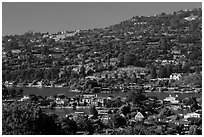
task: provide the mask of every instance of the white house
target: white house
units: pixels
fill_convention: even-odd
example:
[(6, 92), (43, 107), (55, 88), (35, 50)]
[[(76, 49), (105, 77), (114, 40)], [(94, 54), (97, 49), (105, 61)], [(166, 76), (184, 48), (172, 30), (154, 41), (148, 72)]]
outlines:
[(140, 121), (141, 121), (145, 118), (144, 117), (141, 112), (138, 112), (135, 116), (135, 120)]
[(92, 101), (92, 99), (90, 98), (85, 98), (87, 97), (83, 98), (82, 97), (82, 102), (87, 102), (89, 105)]
[(170, 76), (170, 80), (181, 80), (179, 79), (183, 76), (179, 73), (172, 73)]
[(26, 101), (30, 99), (30, 97), (28, 96), (23, 96), (23, 98), (21, 98), (21, 101)]
[(201, 114), (194, 112), (190, 113), (186, 113), (188, 114), (184, 115), (184, 119), (191, 118), (200, 118), (201, 116)]
[(56, 98), (55, 102), (56, 102), (57, 105), (63, 105), (67, 102), (66, 101), (65, 99)]
[[(171, 96), (170, 94), (168, 98), (167, 96), (164, 100), (164, 101), (168, 101), (174, 104), (175, 104), (179, 103), (178, 99), (177, 101), (176, 98)], [(178, 95), (175, 96), (178, 97)]]
[(15, 49), (16, 50), (12, 50), (10, 51), (14, 54), (18, 54), (21, 53), (21, 50)]

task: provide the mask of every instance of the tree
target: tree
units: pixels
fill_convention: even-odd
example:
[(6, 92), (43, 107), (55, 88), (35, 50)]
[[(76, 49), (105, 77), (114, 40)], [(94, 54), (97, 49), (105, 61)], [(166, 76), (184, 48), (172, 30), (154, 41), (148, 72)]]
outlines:
[(191, 121), (190, 125), (202, 126), (202, 118), (190, 118), (187, 120)]
[(184, 81), (183, 81), (185, 85), (192, 84), (190, 85), (195, 86), (196, 85), (201, 87), (202, 85), (202, 75), (200, 74), (192, 74), (184, 77)]
[(98, 118), (98, 112), (95, 107), (95, 105), (91, 105), (90, 108), (90, 114), (92, 114), (94, 116), (91, 118), (96, 119)]
[(197, 103), (196, 98), (191, 96), (191, 97), (188, 98), (183, 100), (183, 104), (186, 105), (191, 105), (195, 103)]
[(146, 96), (144, 94), (144, 89), (142, 88), (140, 89), (135, 90), (137, 91), (130, 92), (130, 93), (127, 98), (127, 101), (130, 101), (137, 105), (141, 105), (141, 101), (145, 100), (146, 98)]
[(156, 69), (153, 65), (151, 68), (151, 77), (150, 75), (151, 79), (155, 79), (157, 77), (156, 70)]
[(83, 64), (80, 69), (79, 75), (80, 73), (84, 78), (86, 74), (86, 69), (85, 68)]
[(168, 79), (173, 72), (173, 69), (171, 64), (169, 65), (167, 65), (166, 68), (166, 76)]
[(129, 105), (123, 105), (121, 108), (121, 110), (122, 114), (126, 116), (127, 114), (131, 112), (131, 109)]
[(112, 106), (114, 107), (118, 107), (122, 106), (123, 103), (122, 102), (120, 97), (117, 97), (113, 99), (112, 102)]
[(167, 54), (168, 53), (167, 50), (168, 49), (166, 40), (163, 38), (161, 38), (160, 41), (159, 45), (162, 50), (163, 50), (163, 54)]
[(111, 119), (113, 120), (113, 126), (114, 128), (123, 127), (125, 126), (127, 121), (126, 120), (126, 119), (117, 113), (118, 114), (114, 114)]
[(147, 128), (144, 126), (140, 124), (135, 124), (133, 127), (129, 126), (124, 128), (124, 130), (115, 131), (114, 134), (119, 135), (151, 135), (151, 133), (152, 131), (154, 135), (155, 131), (155, 130), (148, 128)]
[(180, 63), (176, 65), (175, 64), (174, 71), (176, 73), (182, 73), (182, 64)]
[(18, 97), (19, 96), (23, 96), (23, 89), (19, 89), (17, 92)]
[(50, 53), (49, 48), (48, 46), (42, 46), (41, 50), (41, 54), (46, 55), (48, 55)]
[(53, 115), (48, 115), (43, 112), (42, 111), (36, 104), (28, 103), (12, 103), (11, 105), (7, 104), (3, 106), (2, 119), (2, 134), (9, 135), (48, 135), (61, 134), (60, 129), (61, 131), (60, 126), (57, 125), (55, 118)]
[(55, 40), (56, 39), (50, 38), (47, 40), (48, 45), (49, 44), (50, 45), (54, 44)]
[(199, 109), (199, 107), (197, 101), (195, 101), (190, 107), (191, 112), (194, 112)]
[(61, 127), (63, 131), (63, 134), (75, 135), (78, 129), (77, 124), (74, 120), (68, 117), (64, 118), (63, 117), (61, 121), (60, 124), (61, 122)]
[(174, 114), (169, 108), (163, 108), (160, 112), (158, 116), (158, 117), (163, 118), (170, 116)]
[(9, 92), (6, 86), (4, 85), (2, 85), (2, 95), (3, 99), (6, 99), (8, 97), (9, 93)]
[(162, 65), (160, 65), (159, 68), (158, 73), (158, 77), (161, 78), (166, 78), (166, 67)]
[(135, 59), (136, 59), (134, 54), (126, 53), (124, 55), (124, 65), (126, 66), (130, 65), (134, 65), (135, 61)]
[(202, 129), (195, 125), (191, 125), (193, 126), (190, 126), (189, 131), (189, 135), (202, 135)]
[(124, 57), (122, 53), (121, 52), (118, 56), (118, 62), (119, 60), (118, 67), (120, 67), (124, 66)]
[(83, 131), (87, 131), (90, 133), (88, 134), (93, 134), (95, 129), (94, 130), (94, 125), (93, 121), (89, 119), (87, 115), (78, 115), (76, 119), (75, 120), (77, 124), (78, 128), (78, 130)]
[(11, 98), (15, 98), (17, 95), (17, 91), (13, 88), (9, 90), (8, 91), (8, 97)]

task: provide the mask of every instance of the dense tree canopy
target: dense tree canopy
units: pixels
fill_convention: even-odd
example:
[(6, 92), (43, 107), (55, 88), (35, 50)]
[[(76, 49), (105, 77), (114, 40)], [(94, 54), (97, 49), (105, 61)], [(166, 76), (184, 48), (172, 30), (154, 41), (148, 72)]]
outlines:
[(2, 119), (2, 134), (9, 135), (48, 135), (61, 134), (60, 127), (57, 123), (56, 124), (55, 117), (52, 115), (48, 115), (42, 112), (42, 111), (37, 105), (28, 103), (24, 103), (17, 104), (13, 103), (13, 104), (3, 106)]

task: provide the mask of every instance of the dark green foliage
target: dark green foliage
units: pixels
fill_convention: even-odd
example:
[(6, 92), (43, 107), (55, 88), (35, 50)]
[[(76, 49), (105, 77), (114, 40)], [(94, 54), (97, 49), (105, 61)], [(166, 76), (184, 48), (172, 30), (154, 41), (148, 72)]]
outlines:
[(199, 127), (195, 125), (191, 125), (193, 126), (190, 126), (189, 131), (189, 135), (202, 135), (202, 129)]
[(170, 116), (174, 114), (171, 109), (170, 109), (166, 107), (167, 108), (163, 108), (160, 112), (158, 116), (158, 117), (163, 118)]
[(144, 89), (142, 88), (143, 89), (138, 89), (134, 91), (130, 92), (127, 98), (127, 102), (128, 101), (132, 102), (137, 105), (141, 105), (141, 101), (143, 101), (147, 99), (145, 95), (144, 94)]
[(91, 114), (94, 116), (91, 118), (96, 119), (98, 118), (98, 112), (95, 107), (94, 105), (92, 106), (90, 106), (90, 114)]
[(126, 116), (127, 114), (131, 112), (131, 108), (130, 105), (125, 105), (121, 107), (121, 110), (122, 114)]
[(151, 74), (150, 78), (153, 79), (155, 79), (157, 76), (156, 69), (153, 65), (151, 68)]
[(134, 65), (134, 63), (136, 59), (136, 58), (133, 54), (127, 53), (125, 54), (124, 55), (124, 66), (133, 65)]
[(42, 111), (39, 107), (34, 104), (27, 103), (23, 104), (22, 103), (18, 104), (13, 103), (13, 104), (3, 106), (2, 119), (2, 134), (19, 135), (48, 135), (61, 134), (60, 129), (60, 128), (56, 123), (55, 118), (52, 116), (54, 115), (48, 115), (42, 112)]
[(80, 72), (79, 72), (84, 78), (86, 75), (86, 70), (84, 66), (82, 65), (80, 69)]
[(125, 118), (117, 113), (113, 115), (112, 116), (111, 118), (112, 122), (113, 125), (111, 125), (115, 128), (122, 127), (126, 126), (126, 122), (127, 122)]
[(77, 123), (72, 119), (68, 117), (64, 118), (62, 118), (61, 122), (60, 120), (62, 130), (63, 132), (63, 134), (74, 135), (75, 135), (78, 130)]
[(158, 73), (158, 77), (161, 78), (166, 78), (167, 76), (166, 77), (167, 72), (166, 71), (166, 67), (161, 65), (159, 68)]
[(3, 85), (2, 90), (2, 98), (4, 99), (8, 99), (12, 98), (21, 97), (23, 96), (23, 89), (19, 89), (17, 90), (13, 88), (11, 89), (6, 89), (8, 88)]
[(90, 134), (93, 134), (95, 130), (94, 124), (93, 120), (88, 118), (88, 115), (78, 115), (76, 119), (75, 120), (77, 124), (79, 132), (80, 131), (86, 131)]

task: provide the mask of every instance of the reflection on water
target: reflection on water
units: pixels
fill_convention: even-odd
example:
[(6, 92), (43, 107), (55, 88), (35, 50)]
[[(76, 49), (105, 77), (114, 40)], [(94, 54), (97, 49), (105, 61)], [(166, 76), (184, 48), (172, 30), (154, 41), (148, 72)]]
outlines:
[(84, 112), (88, 114), (89, 114), (89, 109), (87, 108), (79, 108), (75, 110), (74, 110), (71, 108), (57, 108), (53, 109), (43, 109), (44, 112), (50, 113), (54, 113), (58, 115), (60, 117), (65, 117), (66, 114), (68, 114), (76, 112)]

